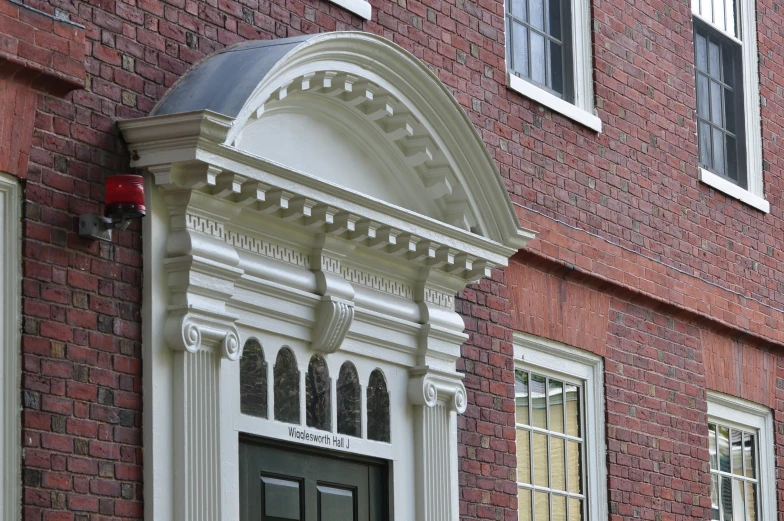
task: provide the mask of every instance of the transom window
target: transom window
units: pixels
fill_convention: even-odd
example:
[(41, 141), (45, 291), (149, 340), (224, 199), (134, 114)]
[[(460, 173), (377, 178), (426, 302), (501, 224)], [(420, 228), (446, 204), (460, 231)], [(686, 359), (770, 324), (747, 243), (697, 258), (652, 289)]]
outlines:
[(515, 372), (515, 395), (516, 399), (518, 507), (519, 520), (547, 521), (548, 519), (578, 521), (584, 518), (585, 504), (584, 483), (584, 445), (581, 408), (583, 392), (581, 383), (565, 381), (518, 368)]
[[(310, 359), (307, 370), (304, 374), (305, 382), (304, 424), (311, 428), (354, 437), (362, 437), (362, 424), (367, 422), (366, 434), (368, 440), (390, 443), (390, 403), (385, 376), (379, 368), (370, 373), (365, 392), (365, 407), (363, 420), (362, 389), (356, 367), (350, 361), (342, 362), (336, 383), (330, 376), (327, 361), (321, 355), (313, 354)], [(269, 364), (265, 361), (262, 345), (255, 339), (251, 338), (245, 344), (240, 362), (240, 410), (243, 414), (298, 425), (303, 423), (300, 394), (302, 373), (299, 369), (296, 356), (290, 348), (284, 347), (279, 350), (270, 374)], [(268, 403), (268, 382), (271, 375), (274, 405), (271, 418)], [(333, 390), (336, 396), (336, 425), (333, 425)]]

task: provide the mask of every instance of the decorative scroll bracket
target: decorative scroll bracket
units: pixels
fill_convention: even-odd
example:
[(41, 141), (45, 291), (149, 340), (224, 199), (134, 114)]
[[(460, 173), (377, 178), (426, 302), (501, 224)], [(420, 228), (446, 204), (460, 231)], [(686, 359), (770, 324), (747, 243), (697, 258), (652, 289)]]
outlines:
[(341, 261), (357, 247), (353, 243), (324, 234), (317, 236), (313, 256), (313, 265), (316, 271), (318, 291), (323, 297), (316, 310), (316, 319), (312, 332), (312, 345), (314, 350), (326, 353), (333, 353), (339, 349), (351, 325), (354, 315), (354, 288), (341, 274)]
[(433, 369), (428, 366), (417, 366), (409, 370), (408, 395), (409, 399), (413, 404), (425, 406), (432, 408), (440, 402), (446, 403), (450, 409), (460, 414), (464, 412), (467, 406), (466, 390), (462, 382), (462, 375)]

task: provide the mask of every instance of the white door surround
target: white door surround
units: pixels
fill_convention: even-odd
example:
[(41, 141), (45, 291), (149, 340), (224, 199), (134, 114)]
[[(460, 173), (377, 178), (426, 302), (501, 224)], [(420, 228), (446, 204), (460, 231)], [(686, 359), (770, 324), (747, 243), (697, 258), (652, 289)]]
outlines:
[[(238, 361), (245, 341), (252, 337), (260, 342), (269, 369), (282, 346), (294, 351), (301, 374), (313, 353), (324, 355), (333, 381), (344, 360), (355, 364), (364, 390), (373, 369), (383, 370), (390, 396), (392, 434), (390, 444), (352, 437), (349, 451), (390, 460), (391, 520), (454, 521), (458, 519), (457, 415), (467, 407), (462, 375), (454, 370), (465, 336), (463, 319), (454, 311), (454, 294), (508, 261), (534, 235), (520, 226), (497, 169), (466, 114), (433, 73), (411, 55), (381, 37), (363, 33), (330, 33), (274, 42), (244, 44), (209, 58), (172, 88), (153, 116), (119, 123), (135, 166), (146, 170), (148, 214), (144, 228), (144, 445), (145, 517), (157, 520), (235, 520), (239, 518), (239, 433), (291, 440), (291, 425), (240, 413)], [(225, 76), (239, 65), (248, 67), (238, 78)]]

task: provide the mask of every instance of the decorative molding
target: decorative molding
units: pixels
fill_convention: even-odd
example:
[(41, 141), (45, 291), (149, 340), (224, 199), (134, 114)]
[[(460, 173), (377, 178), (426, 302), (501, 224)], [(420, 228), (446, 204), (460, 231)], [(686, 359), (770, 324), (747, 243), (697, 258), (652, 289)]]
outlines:
[(20, 190), (17, 179), (0, 173), (0, 219), (4, 224), (0, 229), (0, 292), (3, 304), (0, 308), (0, 339), (3, 347), (0, 351), (0, 518), (10, 521), (21, 520), (21, 438), (20, 401), (21, 373), (20, 369), (21, 349), (20, 333), (21, 321), (21, 266), (20, 233), (21, 229), (20, 212)]
[(413, 299), (413, 288), (409, 285), (388, 278), (351, 267), (343, 265), (340, 272), (343, 277), (351, 283), (386, 293), (406, 299)]
[(428, 366), (417, 366), (409, 370), (408, 398), (413, 404), (434, 407), (440, 402), (444, 403), (452, 410), (461, 414), (465, 411), (467, 404), (466, 391), (462, 380), (462, 376), (458, 373), (448, 373), (433, 369)]
[(424, 291), (424, 301), (446, 308), (450, 310), (454, 310), (455, 302), (455, 295), (441, 291), (428, 287), (426, 287)]
[(188, 213), (186, 216), (186, 226), (189, 230), (193, 230), (216, 238), (224, 241), (225, 235), (224, 225), (204, 217)]
[(304, 268), (310, 269), (310, 257), (305, 253), (277, 244), (257, 238), (248, 236), (229, 229), (226, 233), (226, 242), (237, 248), (266, 257)]
[(351, 325), (354, 315), (354, 302), (348, 301), (329, 296), (324, 296), (316, 311), (317, 319), (313, 329), (313, 336), (312, 345), (314, 350), (326, 353), (333, 353), (339, 349)]

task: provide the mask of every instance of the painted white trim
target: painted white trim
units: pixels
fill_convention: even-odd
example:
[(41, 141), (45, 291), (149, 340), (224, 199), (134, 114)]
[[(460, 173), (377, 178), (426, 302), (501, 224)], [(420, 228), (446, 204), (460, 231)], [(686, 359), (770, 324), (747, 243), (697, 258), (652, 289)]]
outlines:
[(329, 0), (333, 3), (340, 6), (349, 11), (367, 20), (371, 19), (372, 13), (372, 8), (370, 3), (366, 0)]
[[(567, 102), (562, 99), (511, 73), (507, 49), (507, 85), (511, 89), (599, 133), (602, 131), (602, 123), (600, 118), (595, 115), (593, 84), (593, 76), (590, 1), (586, 0), (571, 0), (573, 56), (573, 71), (575, 99), (574, 104)], [(505, 17), (505, 27), (508, 32), (508, 17)]]
[(539, 103), (544, 106), (581, 124), (597, 132), (602, 132), (602, 122), (597, 116), (552, 94), (528, 81), (508, 72), (508, 84), (509, 88)]
[(709, 420), (757, 431), (758, 435), (758, 460), (760, 504), (759, 521), (776, 521), (776, 486), (773, 421), (772, 414), (769, 408), (746, 400), (708, 390), (707, 395)]
[(583, 424), (585, 432), (587, 493), (588, 503), (588, 521), (604, 521), (608, 518), (606, 485), (607, 481), (606, 456), (604, 384), (603, 379), (604, 372), (602, 358), (598, 356), (555, 341), (520, 332), (514, 332), (514, 353), (516, 367), (541, 368), (548, 372), (572, 377), (583, 381), (585, 392), (585, 416)]
[(765, 213), (770, 213), (770, 203), (763, 198), (756, 195), (734, 183), (719, 176), (701, 167), (699, 169), (700, 181), (723, 193), (759, 210)]
[(21, 518), (20, 488), (21, 478), (20, 471), (21, 467), (20, 384), (20, 311), (21, 271), (20, 248), (20, 189), (16, 179), (0, 173), (0, 222), (5, 223), (0, 228), (0, 293), (3, 298), (3, 304), (0, 308), (0, 340), (2, 344), (0, 355), (0, 517), (5, 520), (13, 521)]

